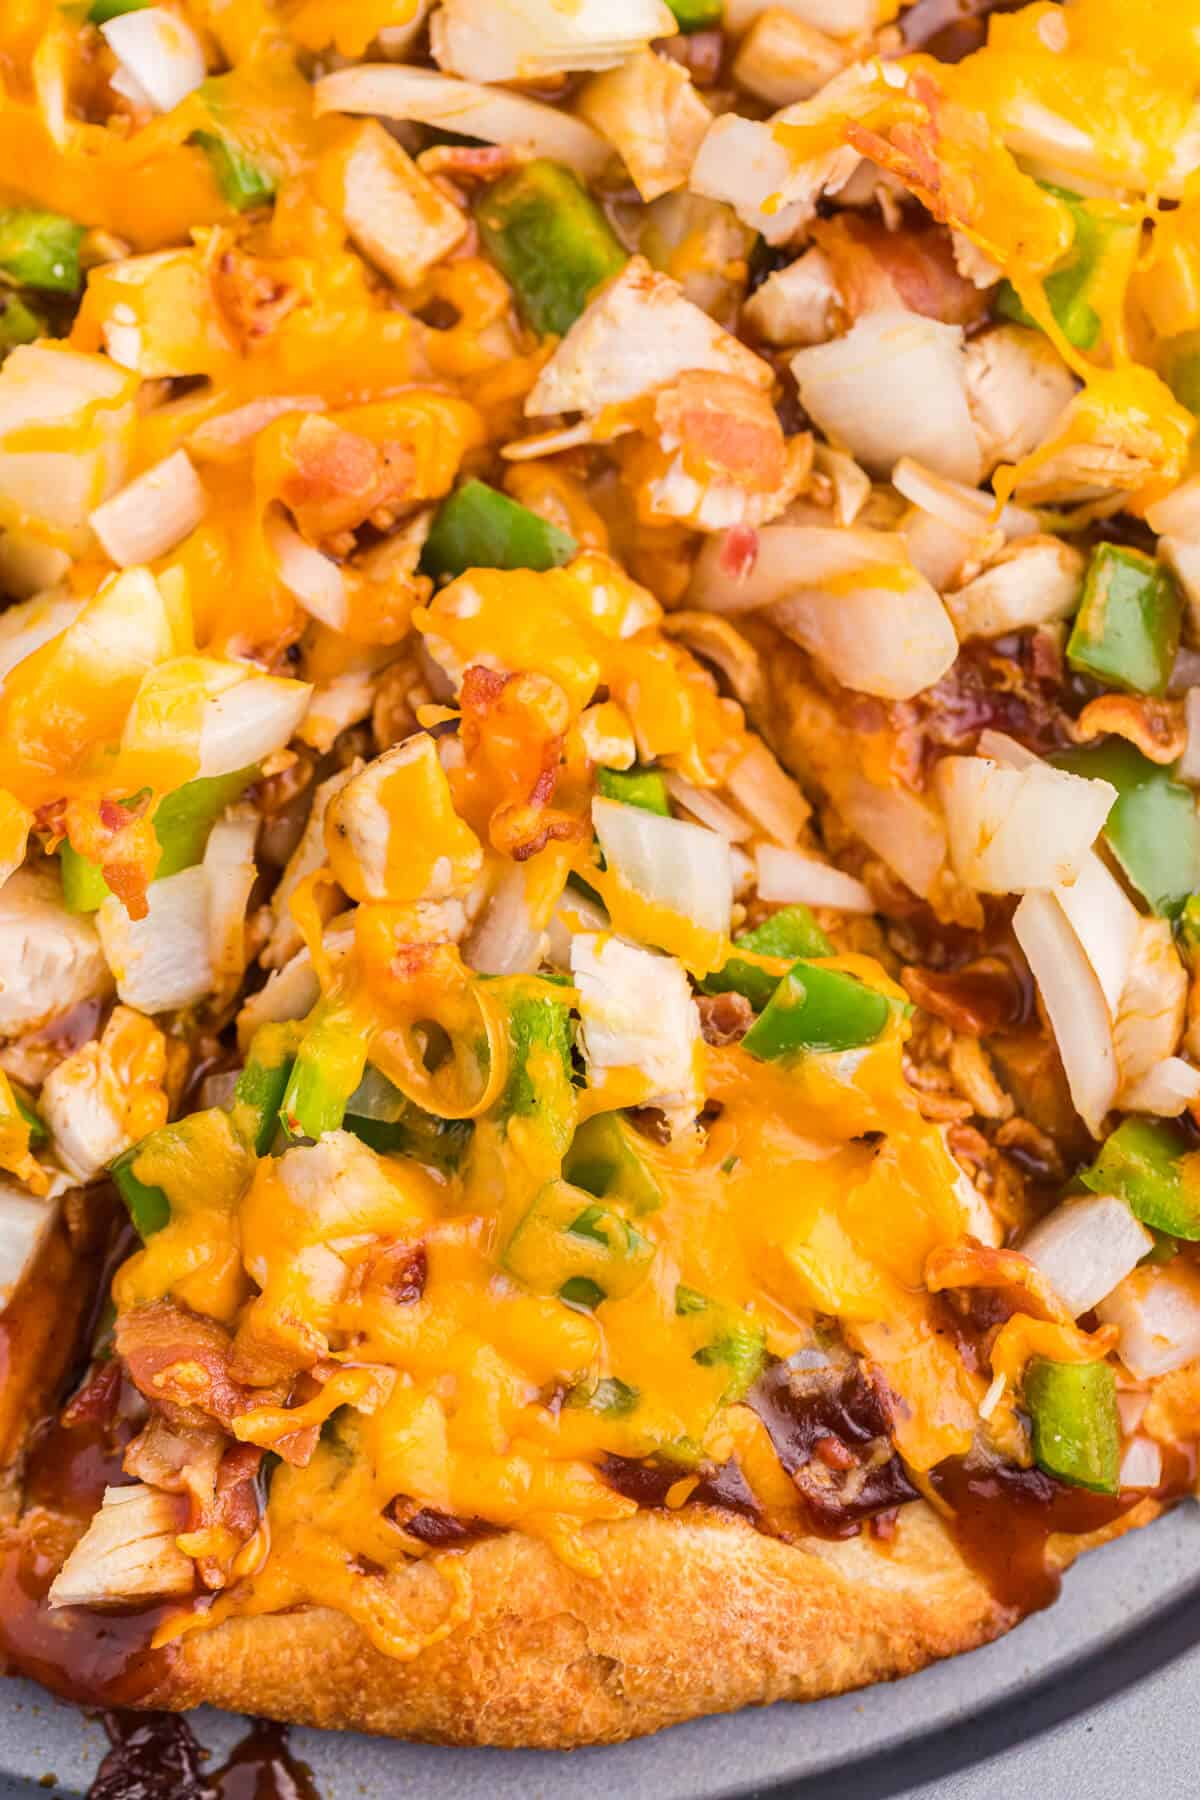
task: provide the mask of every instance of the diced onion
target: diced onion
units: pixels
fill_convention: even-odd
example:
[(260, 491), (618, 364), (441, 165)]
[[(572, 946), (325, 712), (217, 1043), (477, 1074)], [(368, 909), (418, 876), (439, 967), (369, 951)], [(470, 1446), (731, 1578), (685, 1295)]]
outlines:
[(104, 899), (97, 914), (97, 928), (105, 955), (122, 1001), (149, 1015), (186, 1006), (204, 999), (213, 989), (213, 974), (209, 943), (208, 883), (202, 866), (198, 865), (152, 883), (147, 891), (148, 911), (146, 918), (131, 921), (122, 902), (113, 895)]
[(0, 681), (27, 658), (66, 629), (79, 615), (84, 602), (68, 592), (55, 590), (7, 607), (0, 615)]
[(1130, 1438), (1137, 1433), (1150, 1402), (1151, 1396), (1148, 1392), (1124, 1390), (1117, 1393), (1117, 1405), (1122, 1433)]
[(202, 864), (207, 887), (207, 917), (209, 956), (214, 988), (230, 992), (241, 979), (246, 963), (245, 926), (246, 910), (257, 875), (255, 851), (259, 822), (257, 815), (248, 811), (245, 816), (233, 816), (217, 821), (210, 833)]
[(946, 830), (941, 814), (926, 800), (900, 785), (881, 786), (853, 772), (839, 786), (837, 799), (840, 812), (853, 831), (889, 866), (914, 893), (929, 898), (944, 869), (947, 852)]
[(1200, 1357), (1200, 1276), (1187, 1265), (1137, 1268), (1095, 1308), (1102, 1322), (1116, 1325), (1119, 1330), (1118, 1356), (1136, 1379), (1145, 1380), (1164, 1375)]
[(934, 781), (947, 821), (951, 862), (960, 879), (980, 892), (1008, 893), (1047, 889), (1077, 880), (1084, 856), (1095, 840), (1117, 796), (1111, 784), (1072, 775), (1039, 762), (1023, 770), (1007, 769), (985, 757), (946, 756), (937, 764)]
[(203, 82), (207, 71), (203, 49), (193, 30), (174, 13), (165, 8), (152, 6), (120, 14), (99, 27), (115, 56), (156, 110), (170, 112)]
[(1083, 858), (1074, 884), (1055, 887), (1055, 894), (1099, 981), (1111, 1014), (1115, 1018), (1135, 954), (1141, 921), (1136, 908), (1094, 851)]
[(570, 967), (571, 942), (576, 935), (602, 933), (610, 928), (607, 913), (593, 901), (578, 891), (567, 887), (557, 904), (547, 927), (547, 960), (554, 968), (565, 969)]
[(845, 336), (798, 351), (790, 361), (804, 408), (828, 437), (877, 475), (887, 476), (905, 455), (939, 475), (974, 486), (983, 471), (980, 449), (968, 407), (964, 377), (962, 328), (889, 306), (863, 315)]
[(205, 708), (199, 746), (200, 765), (199, 774), (206, 777), (229, 774), (247, 768), (287, 745), (303, 718), (313, 690), (308, 684), (281, 677), (253, 674), (210, 699)]
[(679, 29), (674, 16), (662, 0), (574, 0), (566, 7), (558, 0), (444, 0), (431, 24), (431, 48), (439, 66), (481, 82), (542, 79), (557, 74), (613, 67), (653, 39), (671, 36)]
[(1074, 1318), (1091, 1309), (1137, 1266), (1138, 1262), (1154, 1247), (1152, 1235), (1139, 1223), (1123, 1200), (1111, 1195), (1089, 1195), (1067, 1199), (1037, 1223), (1019, 1247), (1023, 1253), (1044, 1273)]
[(729, 843), (740, 843), (751, 835), (752, 828), (747, 821), (717, 797), (711, 790), (700, 788), (675, 772), (668, 772), (664, 778), (671, 798), (693, 815), (694, 819), (703, 826), (716, 832)]
[(1154, 1066), (1123, 1092), (1122, 1107), (1130, 1111), (1146, 1113), (1161, 1117), (1177, 1117), (1200, 1099), (1200, 1071), (1180, 1056), (1169, 1056)]
[(544, 932), (531, 911), (527, 865), (510, 862), (504, 867), (483, 911), (463, 945), (463, 958), (469, 967), (484, 975), (507, 975), (531, 972), (537, 968), (542, 956)]
[(264, 516), (263, 530), (268, 549), (275, 560), (279, 579), (309, 615), (335, 631), (344, 631), (348, 620), (349, 599), (343, 574), (335, 563), (303, 539), (278, 505), (272, 503)]
[(1038, 986), (1056, 1040), (1074, 1105), (1093, 1136), (1101, 1137), (1103, 1119), (1117, 1099), (1118, 1071), (1110, 1014), (1099, 979), (1057, 898), (1049, 892), (1026, 892), (1013, 917), (1013, 927)]
[(762, 739), (751, 738), (744, 753), (727, 773), (725, 784), (730, 796), (750, 819), (775, 842), (786, 847), (794, 845), (812, 810), (797, 783), (786, 773)]
[(1160, 1445), (1149, 1437), (1139, 1436), (1132, 1439), (1125, 1448), (1119, 1470), (1119, 1485), (1122, 1489), (1149, 1490), (1155, 1489), (1161, 1484), (1163, 1475), (1162, 1452)]
[(453, 78), (429, 69), (390, 64), (362, 64), (327, 75), (314, 84), (314, 102), (317, 115), (335, 112), (370, 115), (418, 122), (564, 162), (584, 177), (599, 175), (613, 155), (602, 134), (566, 112), (518, 94)]
[(606, 861), (640, 894), (687, 917), (702, 929), (724, 934), (729, 928), (733, 894), (733, 877), (728, 843), (717, 833), (685, 821), (663, 817), (641, 808), (597, 797), (592, 808), (593, 823)]
[(854, 877), (797, 850), (781, 848), (773, 845), (759, 845), (756, 854), (758, 898), (771, 903), (790, 904), (799, 903), (857, 913), (870, 913), (876, 909), (868, 889)]
[(206, 512), (207, 496), (185, 451), (180, 449), (115, 494), (92, 512), (89, 521), (106, 554), (120, 567), (149, 562), (168, 553), (197, 527)]

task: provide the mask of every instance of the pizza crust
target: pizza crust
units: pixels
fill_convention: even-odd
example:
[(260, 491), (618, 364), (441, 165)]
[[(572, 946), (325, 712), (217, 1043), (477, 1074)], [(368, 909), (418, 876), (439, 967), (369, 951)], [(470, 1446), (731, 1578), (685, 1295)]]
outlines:
[[(474, 1599), (469, 1621), (409, 1663), (375, 1652), (350, 1619), (324, 1608), (235, 1620), (187, 1636), (175, 1645), (168, 1679), (143, 1704), (177, 1709), (205, 1703), (293, 1722), (463, 1745), (558, 1748), (617, 1741), (702, 1715), (783, 1699), (816, 1699), (903, 1674), (994, 1638), (1016, 1621), (964, 1562), (937, 1514), (921, 1501), (902, 1509), (895, 1538), (784, 1544), (737, 1520), (705, 1511), (682, 1516), (647, 1513), (588, 1532), (604, 1566), (599, 1578), (575, 1573), (542, 1542), (518, 1532), (480, 1542), (460, 1555), (471, 1575)], [(428, 1631), (442, 1618), (450, 1594), (432, 1558), (392, 1575), (393, 1590), (404, 1594), (416, 1629)]]

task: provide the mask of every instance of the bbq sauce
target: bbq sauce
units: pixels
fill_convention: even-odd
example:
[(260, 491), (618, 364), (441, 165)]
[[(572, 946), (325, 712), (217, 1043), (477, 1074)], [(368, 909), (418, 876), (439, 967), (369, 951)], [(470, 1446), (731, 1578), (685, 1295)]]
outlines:
[(320, 1800), (309, 1769), (290, 1754), (285, 1727), (257, 1719), (221, 1767), (207, 1773), (202, 1767), (205, 1755), (185, 1719), (173, 1714), (126, 1714), (109, 1712), (104, 1721), (112, 1746), (101, 1764), (87, 1800)]

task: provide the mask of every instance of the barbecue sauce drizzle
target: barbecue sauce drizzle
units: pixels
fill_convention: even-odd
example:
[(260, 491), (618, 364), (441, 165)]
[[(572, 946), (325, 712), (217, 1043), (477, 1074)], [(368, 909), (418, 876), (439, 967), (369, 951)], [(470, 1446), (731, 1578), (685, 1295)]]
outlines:
[(205, 1755), (185, 1719), (175, 1714), (127, 1714), (108, 1712), (103, 1717), (112, 1747), (102, 1761), (86, 1800), (320, 1800), (308, 1767), (290, 1754), (285, 1727), (257, 1719), (223, 1765), (209, 1774), (201, 1768)]

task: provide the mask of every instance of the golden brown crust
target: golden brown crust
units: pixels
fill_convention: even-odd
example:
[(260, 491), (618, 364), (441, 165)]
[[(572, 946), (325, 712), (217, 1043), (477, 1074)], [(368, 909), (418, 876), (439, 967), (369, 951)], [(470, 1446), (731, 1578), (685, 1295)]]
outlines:
[[(457, 1744), (559, 1748), (620, 1740), (701, 1715), (781, 1699), (814, 1699), (900, 1675), (989, 1640), (1015, 1621), (964, 1562), (941, 1521), (923, 1501), (903, 1509), (895, 1538), (887, 1545), (867, 1536), (835, 1543), (812, 1539), (792, 1547), (710, 1512), (677, 1517), (646, 1513), (589, 1534), (604, 1563), (599, 1578), (575, 1573), (539, 1541), (517, 1532), (479, 1543), (463, 1554), (475, 1591), (471, 1617), (447, 1639), (405, 1663), (378, 1654), (348, 1618), (325, 1609), (233, 1620), (177, 1644), (169, 1684), (145, 1703), (180, 1708), (206, 1703), (293, 1721)], [(426, 1561), (392, 1577), (420, 1629), (434, 1628), (450, 1598), (434, 1563)]]

